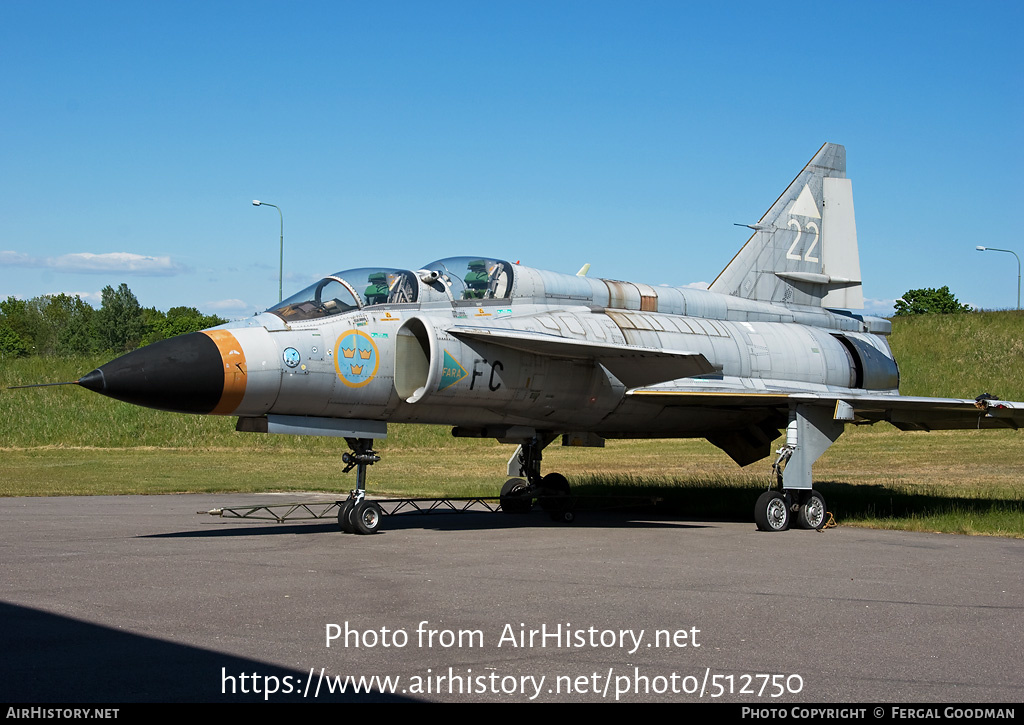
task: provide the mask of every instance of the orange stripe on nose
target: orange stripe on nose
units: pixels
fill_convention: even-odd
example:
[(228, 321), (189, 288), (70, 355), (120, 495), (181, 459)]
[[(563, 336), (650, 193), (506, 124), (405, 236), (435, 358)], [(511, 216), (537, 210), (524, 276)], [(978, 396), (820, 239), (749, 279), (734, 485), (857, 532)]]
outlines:
[(223, 362), (224, 372), (224, 383), (222, 395), (216, 407), (210, 412), (214, 415), (229, 415), (238, 408), (245, 394), (247, 373), (246, 361), (243, 348), (233, 334), (227, 330), (211, 330), (202, 332), (212, 339), (217, 346)]

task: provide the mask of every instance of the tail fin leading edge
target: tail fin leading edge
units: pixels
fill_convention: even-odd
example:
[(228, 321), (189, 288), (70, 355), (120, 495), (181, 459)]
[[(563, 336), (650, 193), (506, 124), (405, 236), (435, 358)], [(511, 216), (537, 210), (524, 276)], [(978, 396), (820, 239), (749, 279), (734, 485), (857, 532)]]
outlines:
[(753, 299), (778, 303), (849, 309), (863, 309), (863, 299), (851, 183), (846, 177), (846, 151), (842, 145), (825, 143), (789, 186), (757, 223), (751, 226), (755, 232), (709, 288), (713, 291)]

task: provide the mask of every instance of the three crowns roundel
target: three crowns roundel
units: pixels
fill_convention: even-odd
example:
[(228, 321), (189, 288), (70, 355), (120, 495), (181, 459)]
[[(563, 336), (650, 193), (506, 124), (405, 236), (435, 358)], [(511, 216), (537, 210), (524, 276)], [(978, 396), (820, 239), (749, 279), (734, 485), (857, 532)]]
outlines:
[(379, 363), (379, 353), (373, 340), (366, 333), (356, 330), (348, 330), (340, 335), (336, 343), (334, 359), (335, 367), (339, 378), (345, 385), (355, 388), (365, 386), (375, 377)]

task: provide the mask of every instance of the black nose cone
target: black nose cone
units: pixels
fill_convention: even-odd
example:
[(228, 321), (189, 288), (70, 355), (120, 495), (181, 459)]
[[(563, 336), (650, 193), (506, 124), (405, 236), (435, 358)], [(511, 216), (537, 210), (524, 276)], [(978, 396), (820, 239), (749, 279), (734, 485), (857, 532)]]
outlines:
[(129, 403), (169, 411), (208, 414), (216, 407), (221, 398), (225, 382), (224, 365), (218, 346), (207, 334), (191, 333), (151, 344), (120, 357), (81, 377), (78, 384), (101, 394)]

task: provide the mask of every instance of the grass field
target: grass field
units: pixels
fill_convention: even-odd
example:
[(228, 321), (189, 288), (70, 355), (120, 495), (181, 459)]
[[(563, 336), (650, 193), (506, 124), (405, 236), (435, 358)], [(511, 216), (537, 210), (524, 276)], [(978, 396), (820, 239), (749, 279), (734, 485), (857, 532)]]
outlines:
[[(161, 413), (120, 403), (73, 386), (0, 392), (0, 496), (199, 492), (346, 491), (354, 485), (354, 474), (341, 474), (344, 443), (336, 439), (235, 433), (234, 419)], [(1013, 431), (904, 433), (881, 423), (872, 427), (851, 427), (815, 466), (815, 480), (840, 524), (1024, 537), (1024, 454), (1019, 433)], [(767, 483), (768, 460), (741, 469), (706, 441), (660, 441), (609, 441), (605, 449), (549, 448), (544, 455), (544, 469), (564, 472), (577, 492), (646, 493), (664, 498), (663, 508), (683, 516), (750, 520), (754, 500)], [(1015, 312), (895, 319), (891, 343), (901, 365), (903, 394), (966, 397), (989, 391), (1005, 399), (1024, 400), (1024, 318)], [(377, 446), (384, 459), (369, 470), (372, 493), (408, 496), (494, 495), (504, 480), (505, 465), (514, 448), (491, 441), (451, 438), (446, 427), (390, 426), (388, 439)], [(2, 362), (0, 386), (76, 379), (105, 359), (54, 360), (36, 358)]]

